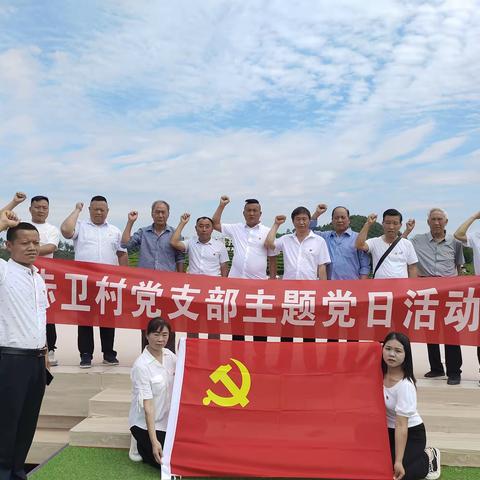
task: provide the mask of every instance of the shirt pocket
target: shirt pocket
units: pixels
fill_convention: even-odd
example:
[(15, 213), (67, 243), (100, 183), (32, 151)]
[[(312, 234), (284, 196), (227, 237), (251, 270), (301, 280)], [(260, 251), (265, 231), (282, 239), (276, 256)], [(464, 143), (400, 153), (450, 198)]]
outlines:
[(152, 377), (151, 381), (152, 389), (153, 396), (161, 396), (165, 394), (166, 392), (167, 387), (167, 383), (165, 377), (162, 375), (157, 375), (153, 377)]

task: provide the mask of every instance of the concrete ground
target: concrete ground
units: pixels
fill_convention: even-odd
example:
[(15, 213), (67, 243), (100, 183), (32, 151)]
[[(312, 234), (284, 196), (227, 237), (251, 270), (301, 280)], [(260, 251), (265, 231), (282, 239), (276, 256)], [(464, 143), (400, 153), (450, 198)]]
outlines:
[[(79, 354), (77, 348), (77, 327), (69, 325), (57, 325), (57, 345), (56, 356), (60, 365), (78, 365), (79, 361)], [(136, 358), (140, 354), (141, 344), (141, 335), (138, 330), (118, 329), (116, 331), (115, 346), (121, 366), (131, 366)], [(480, 380), (479, 367), (476, 354), (476, 347), (464, 346), (462, 349), (463, 361), (462, 372), (462, 379), (467, 380)], [(415, 374), (417, 378), (422, 378), (424, 374), (429, 368), (426, 345), (422, 344), (413, 344), (414, 366)], [(99, 329), (94, 327), (95, 335), (95, 350), (93, 364), (101, 364), (103, 359), (100, 346)], [(443, 358), (443, 347), (441, 349)]]

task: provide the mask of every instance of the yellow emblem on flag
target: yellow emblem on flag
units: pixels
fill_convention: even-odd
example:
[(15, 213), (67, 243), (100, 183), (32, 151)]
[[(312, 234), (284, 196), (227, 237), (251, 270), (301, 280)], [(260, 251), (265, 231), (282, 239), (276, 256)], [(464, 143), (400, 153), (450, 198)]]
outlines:
[(242, 377), (242, 382), (239, 387), (228, 374), (233, 369), (230, 364), (220, 366), (210, 375), (210, 379), (215, 383), (221, 382), (231, 394), (231, 396), (225, 397), (216, 394), (208, 388), (206, 392), (206, 397), (203, 398), (203, 405), (208, 405), (212, 402), (218, 406), (229, 407), (240, 405), (244, 408), (249, 402), (247, 396), (250, 390), (251, 384), (251, 379), (249, 371), (243, 363), (238, 360), (231, 358), (230, 360), (236, 365), (240, 372)]

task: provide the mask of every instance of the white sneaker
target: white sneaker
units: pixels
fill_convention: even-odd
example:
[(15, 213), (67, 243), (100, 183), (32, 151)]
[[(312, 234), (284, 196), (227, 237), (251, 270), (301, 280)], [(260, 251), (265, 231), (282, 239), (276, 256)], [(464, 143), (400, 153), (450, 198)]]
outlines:
[(58, 364), (58, 362), (56, 358), (55, 359), (55, 354), (54, 350), (49, 350), (48, 353), (48, 359), (50, 366), (57, 366)]
[(137, 442), (133, 435), (131, 437), (131, 443), (129, 453), (129, 459), (135, 462), (141, 462), (142, 458), (138, 451), (137, 446)]
[(431, 447), (426, 447), (429, 448), (432, 454), (432, 460), (429, 456), (429, 472), (425, 478), (427, 480), (437, 480), (440, 476), (441, 472), (440, 459), (440, 453), (439, 449)]

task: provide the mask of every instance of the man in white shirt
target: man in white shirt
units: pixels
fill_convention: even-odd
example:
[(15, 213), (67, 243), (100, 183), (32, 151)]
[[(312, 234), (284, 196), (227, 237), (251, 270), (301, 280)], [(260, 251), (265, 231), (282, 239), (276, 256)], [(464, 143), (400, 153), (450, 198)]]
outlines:
[[(34, 196), (31, 200), (31, 204), (29, 210), (31, 214), (31, 222), (38, 230), (40, 238), (39, 256), (43, 256), (47, 258), (53, 258), (54, 254), (58, 247), (60, 239), (60, 232), (58, 228), (46, 221), (49, 214), (49, 199), (45, 196)], [(54, 366), (59, 365), (54, 353), (56, 347), (56, 343), (57, 337), (55, 324), (51, 324), (47, 323), (47, 335), (48, 357), (50, 366)]]
[(24, 463), (32, 442), (45, 389), (46, 377), (46, 311), (48, 304), (45, 284), (34, 264), (38, 254), (39, 244), (39, 234), (35, 227), (28, 223), (20, 222), (12, 211), (4, 210), (0, 213), (0, 232), (8, 228), (6, 246), (10, 253), (10, 261), (0, 260), (0, 480), (26, 479)]
[[(224, 208), (230, 203), (229, 197), (225, 195), (221, 197), (219, 205), (212, 218), (214, 229), (222, 233), (232, 241), (234, 248), (234, 255), (231, 269), (229, 273), (229, 278), (266, 279), (267, 257), (269, 266), (269, 277), (273, 279), (276, 278), (276, 257), (273, 251), (269, 251), (264, 245), (269, 229), (260, 223), (261, 213), (261, 207), (257, 199), (246, 199), (243, 214), (246, 223), (226, 224), (222, 223), (221, 219)], [(233, 340), (243, 340), (245, 336), (234, 335)], [(254, 337), (254, 340), (266, 340), (266, 337)]]
[(190, 213), (184, 213), (181, 217), (178, 225), (170, 241), (172, 247), (184, 253), (188, 253), (188, 273), (215, 276), (221, 276), (226, 277), (228, 274), (228, 253), (223, 242), (216, 239), (212, 239), (213, 227), (213, 221), (208, 217), (201, 217), (197, 219), (195, 227), (197, 236), (189, 240), (181, 240), (181, 234), (190, 217)]
[(286, 217), (282, 215), (275, 216), (275, 221), (267, 236), (265, 243), (265, 247), (273, 251), (277, 254), (282, 251), (284, 256), (284, 270), (283, 279), (308, 280), (317, 280), (315, 279), (327, 280), (326, 265), (330, 263), (330, 258), (327, 245), (323, 238), (314, 234), (309, 227), (311, 216), (309, 210), (304, 207), (299, 207), (292, 211), (291, 217), (295, 228), (295, 233), (286, 235), (276, 238), (279, 227), (286, 221)]
[[(473, 261), (474, 265), (475, 275), (480, 275), (480, 232), (468, 232), (468, 230), (473, 223), (477, 220), (480, 220), (480, 211), (473, 215), (468, 218), (454, 233), (454, 237), (465, 245), (472, 248), (473, 254)], [(480, 347), (477, 347), (477, 357), (480, 365)]]
[[(314, 234), (310, 229), (311, 214), (306, 207), (297, 207), (291, 214), (292, 221), (295, 228), (295, 233), (286, 235), (276, 238), (279, 227), (287, 220), (284, 215), (276, 215), (274, 223), (267, 236), (265, 243), (265, 247), (274, 251), (275, 255), (283, 251), (284, 269), (284, 273), (282, 278), (285, 280), (327, 280), (327, 272), (326, 267), (330, 262), (330, 258), (327, 245), (323, 238)], [(281, 337), (281, 341), (293, 341), (292, 337)], [(304, 342), (315, 341), (315, 338), (304, 338)]]
[[(86, 221), (77, 220), (83, 208), (83, 203), (77, 203), (74, 210), (64, 221), (61, 226), (61, 232), (66, 239), (73, 239), (75, 252), (75, 260), (80, 261), (99, 263), (103, 264), (128, 266), (128, 256), (126, 250), (121, 247), (121, 231), (106, 221), (109, 210), (106, 198), (102, 196), (94, 196), (91, 200), (89, 208), (90, 219)], [(78, 326), (78, 346), (81, 360), (80, 368), (90, 368), (93, 356), (94, 347), (93, 326)], [(103, 356), (103, 363), (109, 365), (118, 365), (117, 353), (113, 349), (115, 328), (100, 327), (100, 333)]]
[[(393, 278), (417, 278), (417, 267), (418, 259), (413, 246), (411, 242), (404, 238), (398, 239), (402, 225), (402, 215), (397, 209), (388, 209), (383, 214), (383, 220), (384, 236), (367, 239), (368, 232), (371, 226), (375, 224), (377, 219), (377, 214), (369, 214), (367, 220), (359, 233), (355, 243), (356, 248), (371, 253), (374, 272), (374, 278), (378, 279)], [(379, 261), (395, 241), (398, 241), (378, 268)]]

